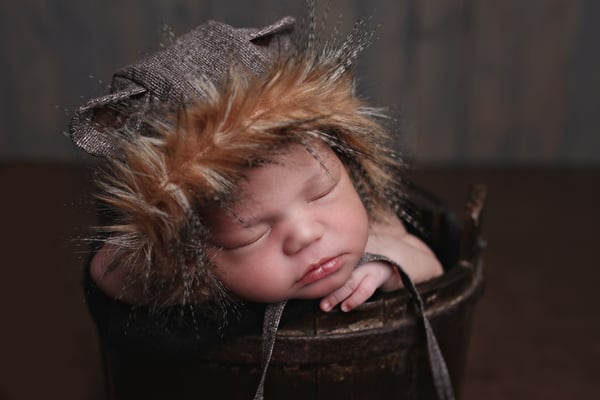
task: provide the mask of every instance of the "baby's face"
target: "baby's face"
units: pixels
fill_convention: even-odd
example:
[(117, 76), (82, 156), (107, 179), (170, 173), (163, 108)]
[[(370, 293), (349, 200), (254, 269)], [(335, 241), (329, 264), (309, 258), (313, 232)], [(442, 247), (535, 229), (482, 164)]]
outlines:
[(248, 171), (247, 179), (241, 186), (239, 200), (229, 212), (219, 209), (209, 215), (209, 223), (215, 244), (210, 250), (217, 278), (233, 293), (245, 300), (271, 302), (295, 298), (321, 298), (341, 286), (346, 282), (364, 251), (368, 236), (368, 217), (365, 209), (343, 165), (330, 148), (324, 145), (317, 145), (314, 150), (318, 153), (318, 160), (301, 145), (292, 145), (285, 153), (275, 158), (274, 162)]

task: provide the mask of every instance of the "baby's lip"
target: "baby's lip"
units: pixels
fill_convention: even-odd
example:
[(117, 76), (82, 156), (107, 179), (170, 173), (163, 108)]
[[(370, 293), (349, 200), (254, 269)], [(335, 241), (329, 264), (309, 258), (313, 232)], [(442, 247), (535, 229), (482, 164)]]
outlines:
[(341, 255), (338, 256), (322, 258), (317, 262), (310, 265), (309, 266), (304, 274), (298, 281), (299, 283), (304, 285), (312, 283), (321, 279), (335, 272), (341, 268), (343, 264)]

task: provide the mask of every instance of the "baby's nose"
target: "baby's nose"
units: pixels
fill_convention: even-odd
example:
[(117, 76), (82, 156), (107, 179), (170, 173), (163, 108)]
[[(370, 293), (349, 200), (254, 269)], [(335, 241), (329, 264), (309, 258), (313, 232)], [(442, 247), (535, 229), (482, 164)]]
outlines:
[(297, 253), (322, 237), (324, 232), (324, 227), (320, 222), (313, 220), (304, 218), (300, 218), (294, 222), (283, 244), (283, 250), (285, 254), (290, 255)]

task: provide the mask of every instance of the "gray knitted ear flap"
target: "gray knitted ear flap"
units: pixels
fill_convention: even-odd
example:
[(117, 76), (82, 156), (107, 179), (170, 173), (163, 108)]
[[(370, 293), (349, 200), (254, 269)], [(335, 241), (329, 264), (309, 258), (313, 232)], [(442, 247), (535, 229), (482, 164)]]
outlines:
[(219, 22), (211, 21), (199, 26), (164, 49), (136, 63), (121, 69), (114, 74), (111, 87), (111, 93), (88, 101), (75, 112), (70, 124), (70, 135), (75, 144), (90, 154), (110, 158), (119, 155), (118, 137), (138, 133), (143, 114), (150, 102), (157, 102), (173, 105), (184, 103), (189, 100), (203, 97), (199, 87), (193, 83), (205, 79), (217, 87), (232, 65), (237, 64), (257, 74), (263, 72), (269, 60), (283, 50), (287, 50), (292, 46), (290, 37), (295, 21), (292, 17), (286, 17), (264, 28), (243, 28), (237, 29)]

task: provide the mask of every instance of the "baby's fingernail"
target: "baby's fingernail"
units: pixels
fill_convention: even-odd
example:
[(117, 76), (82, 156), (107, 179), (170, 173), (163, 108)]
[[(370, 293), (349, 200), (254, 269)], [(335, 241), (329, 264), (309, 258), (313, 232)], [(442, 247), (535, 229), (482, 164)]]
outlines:
[(321, 309), (326, 312), (330, 311), (331, 307), (331, 303), (326, 301), (321, 303)]
[(343, 312), (346, 312), (350, 310), (350, 309), (346, 304), (342, 304), (341, 307), (340, 307)]

